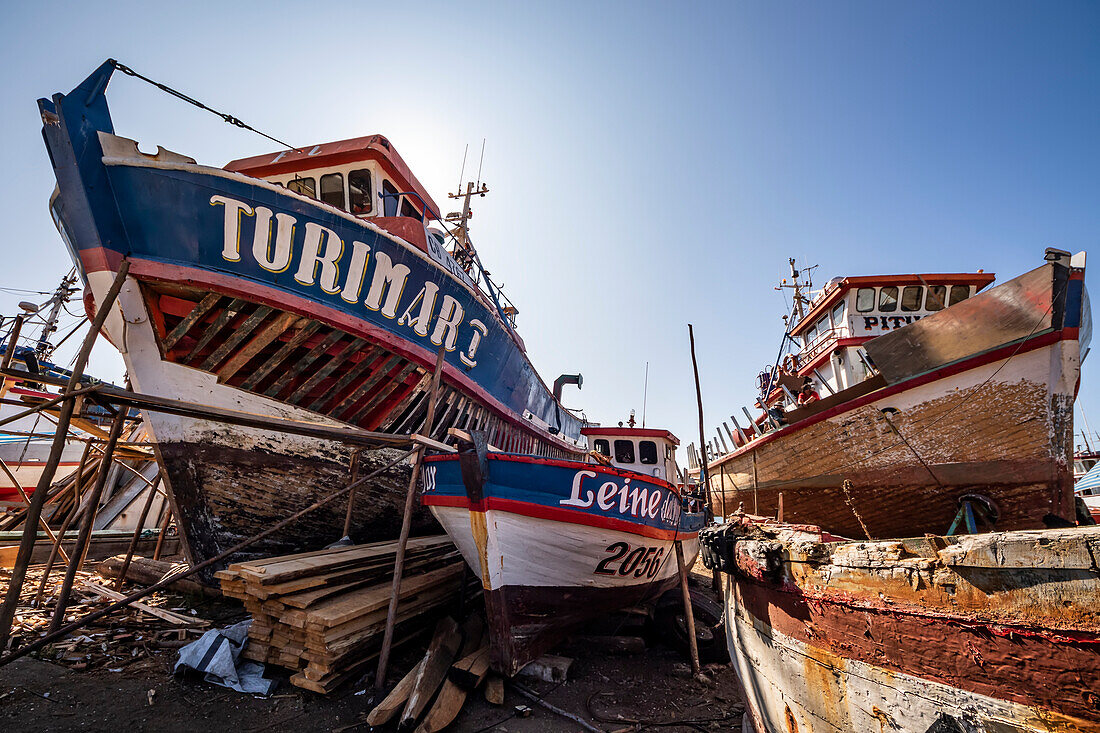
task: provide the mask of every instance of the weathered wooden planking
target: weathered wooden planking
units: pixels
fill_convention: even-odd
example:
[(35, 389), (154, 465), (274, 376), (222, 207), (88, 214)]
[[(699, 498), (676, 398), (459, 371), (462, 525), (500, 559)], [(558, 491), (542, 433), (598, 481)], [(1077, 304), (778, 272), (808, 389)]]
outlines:
[(423, 664), (422, 659), (405, 675), (382, 701), (371, 710), (366, 719), (367, 724), (373, 728), (386, 723), (402, 709), (410, 694), (420, 669)]
[(444, 680), (447, 672), (453, 662), (462, 640), (457, 624), (450, 617), (446, 617), (437, 624), (433, 638), (429, 646), (400, 719), (399, 729), (407, 729), (413, 726), (424, 711)]
[[(282, 582), (320, 571), (324, 569), (333, 570), (342, 564), (370, 558), (395, 554), (397, 545), (395, 541), (382, 542), (315, 551), (257, 561), (251, 561), (230, 565), (228, 570), (256, 576), (257, 581), (266, 585)], [(408, 539), (407, 550), (444, 546), (454, 543), (444, 534)]]
[(481, 648), (461, 659), (453, 665), (431, 708), (414, 733), (437, 733), (451, 723), (461, 710), (469, 692), (473, 691), (484, 679), (489, 670), (490, 654), (488, 641)]

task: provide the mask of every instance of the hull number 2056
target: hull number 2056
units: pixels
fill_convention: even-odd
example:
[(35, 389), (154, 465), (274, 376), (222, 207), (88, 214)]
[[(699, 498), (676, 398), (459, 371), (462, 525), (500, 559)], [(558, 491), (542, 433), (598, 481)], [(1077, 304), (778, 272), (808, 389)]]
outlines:
[(666, 548), (662, 547), (647, 547), (643, 546), (632, 548), (627, 542), (616, 542), (606, 547), (605, 552), (612, 553), (599, 562), (593, 572), (600, 575), (609, 576), (618, 576), (639, 578), (643, 577), (652, 578), (656, 576), (664, 559)]

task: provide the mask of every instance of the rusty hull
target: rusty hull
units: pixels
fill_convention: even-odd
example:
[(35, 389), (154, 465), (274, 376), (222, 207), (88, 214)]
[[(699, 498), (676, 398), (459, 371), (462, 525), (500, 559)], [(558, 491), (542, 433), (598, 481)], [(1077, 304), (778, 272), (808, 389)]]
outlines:
[(758, 733), (765, 731), (1051, 731), (1100, 731), (1100, 527), (1090, 527), (878, 542), (825, 542), (806, 529), (738, 520), (747, 528), (732, 545), (732, 580), (727, 587), (730, 645)]

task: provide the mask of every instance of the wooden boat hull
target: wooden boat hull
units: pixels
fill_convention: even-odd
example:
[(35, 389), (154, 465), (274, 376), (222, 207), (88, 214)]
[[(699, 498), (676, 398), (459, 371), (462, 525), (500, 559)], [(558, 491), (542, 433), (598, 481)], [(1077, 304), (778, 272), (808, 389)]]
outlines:
[(1095, 603), (1100, 583), (1092, 558), (1100, 545), (1100, 529), (1094, 527), (866, 543), (822, 543), (820, 533), (774, 526), (747, 532), (725, 545), (728, 644), (756, 733), (799, 730), (862, 733), (870, 730), (1079, 732), (1100, 730), (1100, 616)]
[(488, 455), (488, 473), (479, 497), (470, 500), (457, 456), (431, 456), (426, 469), (423, 503), (431, 509), (482, 583), (492, 636), (492, 665), (500, 672), (510, 676), (587, 621), (628, 606), (655, 598), (676, 584), (678, 575), (673, 540), (680, 539), (689, 567), (699, 552), (697, 535), (703, 520), (701, 512), (682, 512), (679, 495), (665, 482), (629, 472), (583, 463), (495, 453)]
[[(739, 505), (753, 514), (776, 516), (781, 502), (785, 521), (817, 524), (833, 534), (851, 537), (900, 537), (947, 531), (960, 508), (959, 498), (979, 493), (996, 508), (996, 530), (1040, 528), (1051, 522), (1071, 523), (1075, 515), (1071, 474), (1073, 401), (1079, 384), (1082, 322), (1083, 270), (1052, 264), (991, 289), (953, 307), (867, 343), (866, 348), (884, 368), (885, 374), (824, 401), (819, 408), (791, 412), (791, 424), (761, 436), (712, 463), (708, 471), (718, 513), (732, 513)], [(994, 331), (1003, 310), (1010, 310), (1018, 323), (984, 342), (959, 337), (959, 308), (971, 323), (984, 320)]]
[[(139, 392), (216, 407), (337, 427), (349, 425), (390, 433), (420, 432), (439, 439), (452, 427), (489, 431), (495, 444), (542, 455), (565, 456), (580, 453), (580, 421), (561, 406), (533, 369), (520, 340), (490, 297), (431, 253), (370, 222), (263, 180), (195, 164), (194, 160), (166, 151), (144, 156), (133, 141), (115, 136), (103, 92), (114, 67), (108, 62), (71, 93), (40, 101), (46, 139), (58, 184), (50, 209), (86, 285), (86, 305), (91, 312), (103, 298), (125, 257), (130, 272), (103, 330), (123, 355), (133, 387)], [(204, 420), (151, 413), (147, 418), (191, 561), (200, 562), (349, 483), (350, 450), (338, 443), (228, 427)], [(389, 539), (397, 534), (408, 469), (393, 472), (359, 494), (353, 534), (358, 541)], [(331, 506), (251, 549), (251, 554), (314, 549), (340, 538), (343, 506)], [(446, 350), (436, 424), (423, 426), (435, 353)], [(419, 529), (432, 523), (426, 512), (417, 519)], [(367, 463), (384, 464), (384, 450)]]

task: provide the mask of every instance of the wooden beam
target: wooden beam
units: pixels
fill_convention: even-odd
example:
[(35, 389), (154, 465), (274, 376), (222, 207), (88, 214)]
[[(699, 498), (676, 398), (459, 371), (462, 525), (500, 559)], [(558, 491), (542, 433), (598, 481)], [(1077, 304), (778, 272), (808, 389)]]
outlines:
[(424, 657), (398, 725), (399, 730), (406, 730), (412, 727), (424, 711), (444, 680), (462, 642), (462, 636), (455, 621), (449, 617), (445, 617), (437, 624), (434, 636)]
[(320, 328), (321, 324), (316, 321), (309, 321), (259, 368), (243, 381), (240, 387), (246, 390), (253, 390), (265, 377), (282, 364), (285, 359)]
[(292, 393), (285, 401), (297, 405), (311, 393), (321, 382), (329, 377), (336, 369), (344, 364), (351, 355), (358, 352), (366, 343), (363, 339), (355, 338), (341, 351), (331, 356), (326, 364), (319, 369)]
[(334, 329), (329, 333), (305, 355), (299, 359), (277, 379), (275, 383), (264, 392), (267, 396), (275, 398), (295, 379), (312, 366), (314, 362), (329, 350), (346, 335), (343, 331)]
[(382, 701), (371, 710), (366, 719), (366, 723), (373, 728), (383, 725), (392, 719), (403, 707), (407, 700), (423, 664), (422, 659), (406, 674)]
[(186, 357), (181, 360), (185, 364), (190, 362), (198, 356), (199, 352), (209, 344), (219, 332), (234, 319), (240, 315), (247, 302), (241, 299), (232, 299), (223, 310), (205, 330)]
[(345, 443), (371, 446), (384, 445), (400, 447), (408, 446), (410, 442), (407, 436), (362, 430), (351, 426), (338, 427), (317, 423), (291, 420), (198, 405), (111, 387), (105, 387), (97, 393), (102, 401), (148, 411), (165, 413), (284, 433), (331, 440)]
[(207, 371), (211, 371), (227, 357), (231, 351), (244, 341), (264, 320), (273, 310), (270, 306), (260, 305), (241, 323), (227, 339), (205, 359), (200, 368)]
[(306, 408), (318, 412), (326, 412), (322, 407), (327, 404), (330, 406), (338, 400), (343, 392), (368, 369), (372, 366), (383, 361), (385, 352), (379, 347), (370, 347), (360, 360), (342, 374), (342, 375), (329, 391), (321, 395)]
[(162, 345), (166, 353), (175, 346), (178, 341), (201, 319), (224, 297), (217, 293), (208, 293), (203, 299), (199, 301), (185, 317), (165, 336)]
[(226, 362), (217, 372), (219, 382), (223, 383), (227, 382), (256, 355), (285, 332), (289, 328), (297, 323), (305, 323), (307, 319), (301, 319), (295, 314), (288, 312), (283, 312), (269, 323), (243, 347)]

